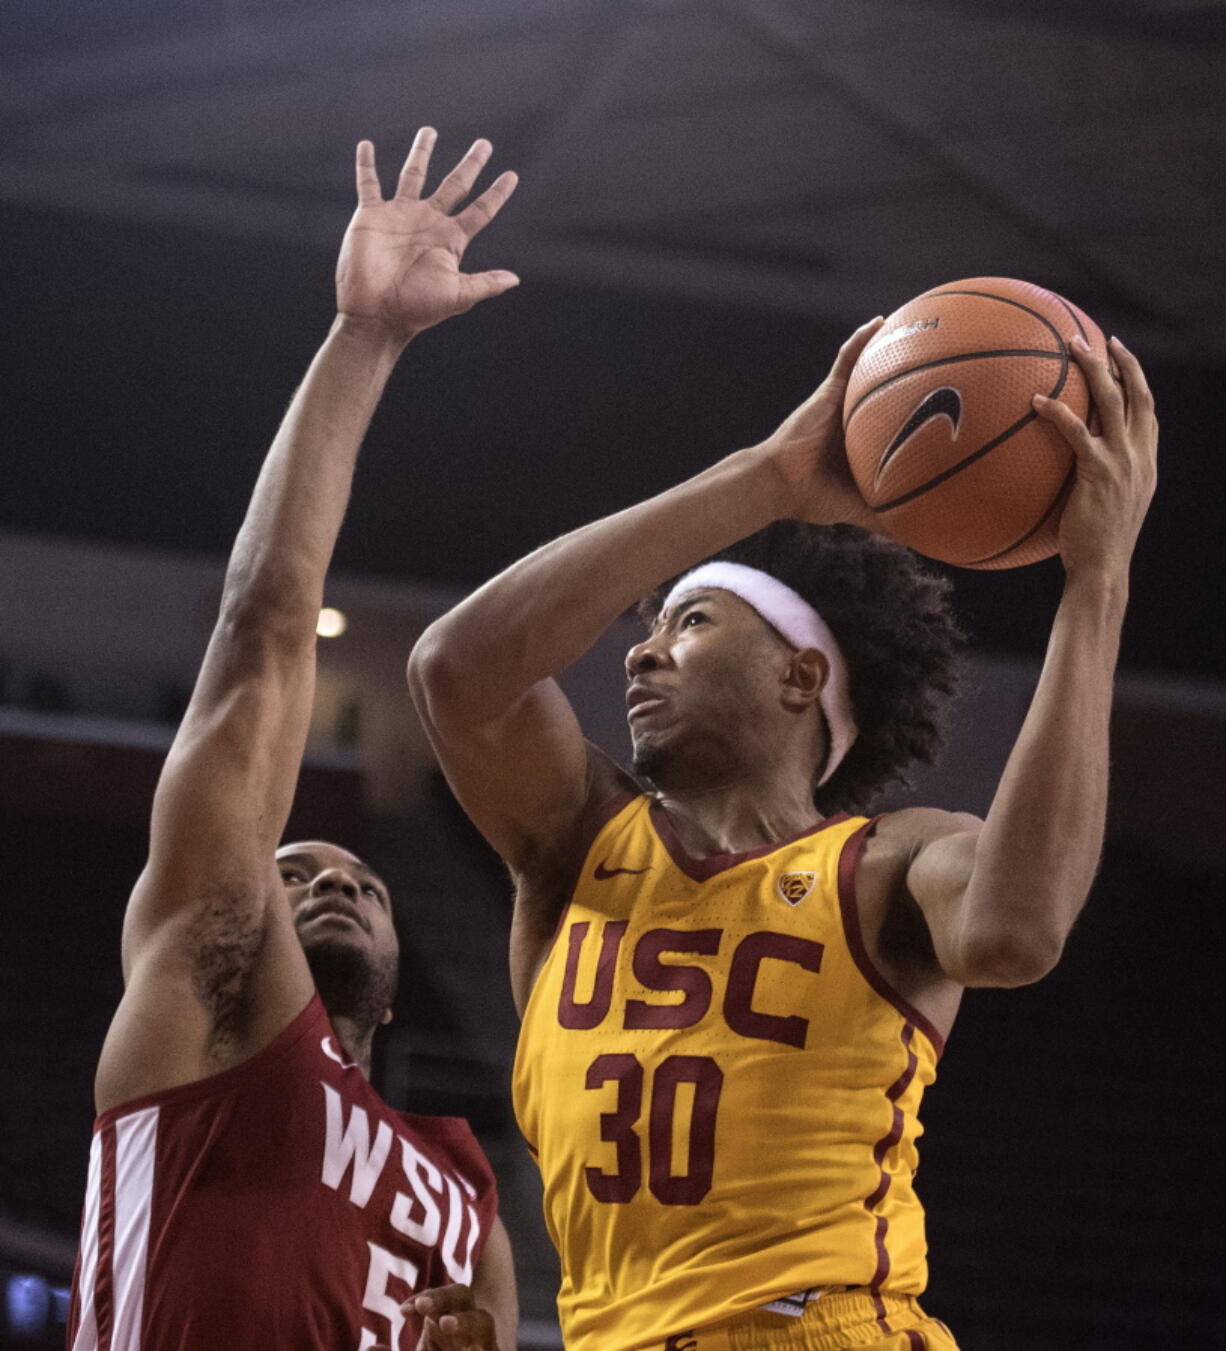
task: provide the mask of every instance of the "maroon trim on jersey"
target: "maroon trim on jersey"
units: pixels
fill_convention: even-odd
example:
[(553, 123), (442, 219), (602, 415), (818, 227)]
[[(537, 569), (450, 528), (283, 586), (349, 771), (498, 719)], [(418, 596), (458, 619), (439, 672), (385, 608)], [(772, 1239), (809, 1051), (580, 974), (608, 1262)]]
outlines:
[[(876, 1286), (872, 1286), (870, 1290), (870, 1295), (873, 1301), (875, 1316), (879, 1329), (886, 1334), (891, 1332), (888, 1322), (887, 1312), (884, 1303)], [(883, 1218), (878, 1218), (875, 1240), (879, 1256), (879, 1262), (884, 1258), (888, 1267), (888, 1257), (885, 1252), (884, 1245), (884, 1235), (887, 1223)]]
[(856, 870), (867, 839), (880, 817), (874, 817), (845, 842), (838, 864), (838, 892), (845, 939), (857, 967), (873, 990), (895, 1007), (907, 1022), (919, 1028), (932, 1044), (938, 1059), (943, 1055), (944, 1038), (926, 1017), (895, 990), (873, 963), (862, 935), (855, 886)]
[(148, 1107), (205, 1096), (224, 1091), (243, 1079), (264, 1070), (271, 1061), (278, 1058), (310, 1032), (321, 1016), (331, 1032), (331, 1026), (318, 994), (314, 992), (307, 1004), (268, 1045), (237, 1065), (201, 1079), (131, 1099), (98, 1115), (95, 1121), (94, 1131), (112, 1127), (118, 1119)]
[(913, 1330), (907, 1330), (906, 1335), (908, 1342), (909, 1351), (927, 1351), (927, 1340), (920, 1332)]
[[(901, 1110), (895, 1106), (893, 1110), (890, 1130), (874, 1145), (873, 1158), (880, 1171), (880, 1175), (877, 1186), (864, 1203), (866, 1209), (872, 1211), (884, 1198), (889, 1188), (891, 1179), (882, 1166), (886, 1154), (897, 1146), (902, 1137), (904, 1120)], [(880, 1284), (876, 1278), (869, 1284)]]
[(906, 1066), (896, 1081), (887, 1091), (887, 1098), (894, 1103), (906, 1091), (915, 1075), (918, 1065), (918, 1059), (910, 1044), (913, 1034), (912, 1026), (905, 1026), (903, 1032), (903, 1041), (908, 1050), (908, 1058)]
[[(886, 1098), (892, 1107), (890, 1130), (874, 1145), (873, 1158), (879, 1169), (879, 1182), (864, 1204), (870, 1214), (884, 1199), (889, 1189), (891, 1179), (884, 1165), (886, 1155), (897, 1146), (902, 1137), (904, 1125), (903, 1113), (896, 1103), (913, 1080), (918, 1064), (918, 1058), (911, 1046), (915, 1030), (909, 1022), (902, 1030), (902, 1043), (907, 1052), (907, 1061), (904, 1069), (886, 1092)], [(889, 1273), (890, 1260), (885, 1241), (889, 1223), (884, 1216), (877, 1216), (874, 1234), (877, 1264), (870, 1286), (878, 1324), (884, 1332), (889, 1332), (884, 1305), (880, 1298), (880, 1291)]]
[(112, 1339), (114, 1308), (114, 1272), (113, 1268), (117, 1171), (117, 1138), (114, 1124), (109, 1124), (102, 1133), (102, 1159), (101, 1163), (98, 1222), (98, 1248), (94, 1279), (94, 1316), (99, 1351), (109, 1351)]
[(679, 839), (673, 825), (661, 804), (653, 800), (650, 805), (650, 818), (660, 841), (677, 867), (693, 880), (703, 882), (745, 861), (761, 857), (848, 819), (848, 813), (838, 813), (807, 826), (793, 835), (748, 851), (736, 853), (718, 853), (702, 858), (695, 858), (688, 854)]

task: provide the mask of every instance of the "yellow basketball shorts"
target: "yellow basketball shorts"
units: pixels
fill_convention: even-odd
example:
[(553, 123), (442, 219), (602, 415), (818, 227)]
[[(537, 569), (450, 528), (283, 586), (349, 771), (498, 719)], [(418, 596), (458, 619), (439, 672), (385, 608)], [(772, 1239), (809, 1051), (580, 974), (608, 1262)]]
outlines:
[(737, 1316), (725, 1322), (672, 1335), (658, 1351), (959, 1351), (952, 1335), (942, 1322), (926, 1315), (912, 1296), (874, 1295), (863, 1289), (831, 1290), (809, 1303), (801, 1317), (759, 1310)]

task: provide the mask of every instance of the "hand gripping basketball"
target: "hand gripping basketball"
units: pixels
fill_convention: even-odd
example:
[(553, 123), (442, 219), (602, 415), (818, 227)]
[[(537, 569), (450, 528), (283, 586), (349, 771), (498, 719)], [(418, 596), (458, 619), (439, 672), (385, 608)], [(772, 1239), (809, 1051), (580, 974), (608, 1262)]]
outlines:
[(894, 311), (864, 351), (849, 381), (844, 416), (847, 454), (855, 480), (881, 532), (932, 558), (965, 567), (995, 569), (1019, 566), (1051, 556), (1059, 547), (1059, 521), (1076, 477), (1075, 459), (1066, 440), (1031, 402), (1036, 393), (1061, 401), (1077, 418), (1090, 417), (1091, 394), (1082, 368), (1073, 356), (1072, 341), (1080, 337), (1099, 358), (1106, 356), (1106, 339), (1096, 323), (1073, 303), (1046, 288), (1015, 278), (977, 277), (936, 286)]
[(1076, 477), (1059, 524), (1059, 551), (1067, 572), (1126, 568), (1156, 486), (1157, 423), (1153, 398), (1139, 362), (1117, 338), (1111, 338), (1110, 350), (1119, 368), (1122, 384), (1115, 381), (1106, 358), (1095, 356), (1085, 344), (1075, 339), (1069, 346), (1085, 375), (1101, 426), (1097, 435), (1061, 401), (1036, 395), (1034, 402), (1037, 413), (1058, 428), (1072, 449), (1076, 462)]
[(829, 373), (817, 390), (787, 418), (760, 447), (785, 482), (785, 515), (817, 524), (852, 523), (874, 530), (876, 522), (853, 480), (844, 449), (842, 411), (848, 380), (865, 346), (871, 341), (884, 321), (879, 316), (860, 326), (843, 344)]

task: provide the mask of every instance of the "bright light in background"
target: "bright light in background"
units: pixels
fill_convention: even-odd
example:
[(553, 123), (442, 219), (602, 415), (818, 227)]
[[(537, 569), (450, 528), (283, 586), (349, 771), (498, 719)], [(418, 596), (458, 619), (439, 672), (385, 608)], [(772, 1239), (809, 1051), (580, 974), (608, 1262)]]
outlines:
[(344, 633), (347, 627), (347, 618), (340, 610), (330, 607), (323, 607), (320, 612), (317, 623), (317, 634), (321, 637), (329, 638), (338, 637)]
[(8, 1327), (12, 1332), (27, 1336), (41, 1335), (46, 1331), (51, 1308), (51, 1291), (47, 1281), (36, 1275), (16, 1275), (8, 1279), (5, 1297)]

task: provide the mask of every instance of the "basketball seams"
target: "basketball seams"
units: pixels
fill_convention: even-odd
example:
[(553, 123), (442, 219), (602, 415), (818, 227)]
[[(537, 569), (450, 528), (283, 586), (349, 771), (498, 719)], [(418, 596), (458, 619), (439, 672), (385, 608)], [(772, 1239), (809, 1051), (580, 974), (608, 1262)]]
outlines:
[(983, 558), (973, 560), (962, 565), (968, 567), (987, 567), (1001, 560), (1024, 545), (1043, 528), (1067, 494), (1075, 478), (1076, 470), (1075, 464), (1069, 471), (1049, 505), (1032, 527), (1019, 538), (1005, 548)]
[[(1046, 327), (1053, 336), (1061, 349), (1067, 356), (1067, 345), (1063, 336), (1050, 320), (1043, 314), (1020, 301), (993, 293), (960, 289), (958, 290), (942, 290), (929, 293), (934, 296), (957, 295), (965, 295), (994, 300), (1011, 305), (1030, 315)], [(1055, 299), (1055, 293), (1050, 293)]]
[[(931, 369), (943, 364), (986, 357), (1023, 356), (1057, 356), (1066, 364), (1068, 360), (1068, 347), (1063, 335), (1045, 315), (1020, 301), (994, 293), (965, 289), (944, 289), (928, 292), (917, 300), (945, 296), (969, 296), (997, 301), (1018, 308), (1042, 324), (1054, 338), (1057, 350), (1053, 352), (1043, 349), (1003, 349), (974, 353), (959, 354), (916, 366), (900, 372), (865, 392), (844, 419), (845, 430), (864, 402), (877, 392), (895, 381), (920, 370)], [(1068, 303), (1054, 293), (1047, 293), (1061, 302), (1069, 310)], [(1084, 338), (1084, 332), (1078, 319), (1072, 314), (1073, 318)], [(1059, 387), (1063, 388), (1063, 379)]]
[(1056, 359), (1067, 362), (1067, 353), (1045, 349), (990, 349), (978, 352), (956, 354), (910, 367), (887, 378), (863, 394), (848, 413), (844, 424), (845, 430), (865, 402), (881, 391), (901, 380), (918, 372), (939, 368), (944, 365), (986, 359), (1017, 357), (1032, 357)]
[[(971, 568), (1009, 567), (1048, 556), (1056, 547), (1054, 530), (1074, 476), (1067, 456), (1056, 457), (1048, 429), (1030, 405), (1029, 393), (1036, 388), (1051, 398), (1067, 398), (1080, 408), (1082, 391), (1071, 345), (1078, 336), (1096, 350), (1101, 338), (1093, 321), (1058, 293), (1007, 278), (976, 278), (926, 292), (898, 310), (891, 318), (902, 338), (948, 318), (955, 326), (948, 336), (911, 338), (891, 353), (887, 343), (869, 352), (851, 381), (853, 398), (844, 421), (852, 467), (858, 480), (868, 474), (875, 487), (862, 489), (884, 530), (928, 555)], [(958, 447), (957, 422), (950, 444), (926, 439), (910, 453), (898, 454), (900, 475), (883, 474), (882, 447), (903, 441), (921, 409), (920, 426), (939, 414), (928, 411), (936, 387), (946, 383), (974, 401), (966, 410), (969, 435)], [(970, 367), (958, 375), (943, 366), (1007, 357), (1004, 367)], [(949, 503), (961, 514), (944, 525), (942, 512)], [(887, 502), (881, 489), (892, 479), (895, 493)], [(1008, 306), (1014, 317), (990, 304), (981, 307), (980, 300)], [(1053, 341), (1050, 350), (1037, 346), (1044, 334)], [(1055, 371), (1044, 363), (1054, 358), (1060, 363)], [(1011, 409), (1018, 417), (1002, 428)]]
[[(946, 481), (997, 448), (1026, 426), (1037, 420), (1039, 414), (1031, 410), (1011, 426), (956, 464), (948, 467), (939, 474), (897, 498), (885, 503), (870, 507), (874, 512), (880, 514), (910, 502)], [(1068, 378), (1068, 360), (1066, 355), (1062, 360), (1059, 378), (1047, 398), (1058, 398)]]
[(1079, 334), (1084, 342), (1089, 345), (1090, 341), (1089, 336), (1080, 318), (1078, 313), (1070, 303), (1066, 301), (1063, 297), (1058, 296), (1056, 297), (1068, 312), (1074, 323), (1076, 324)]

